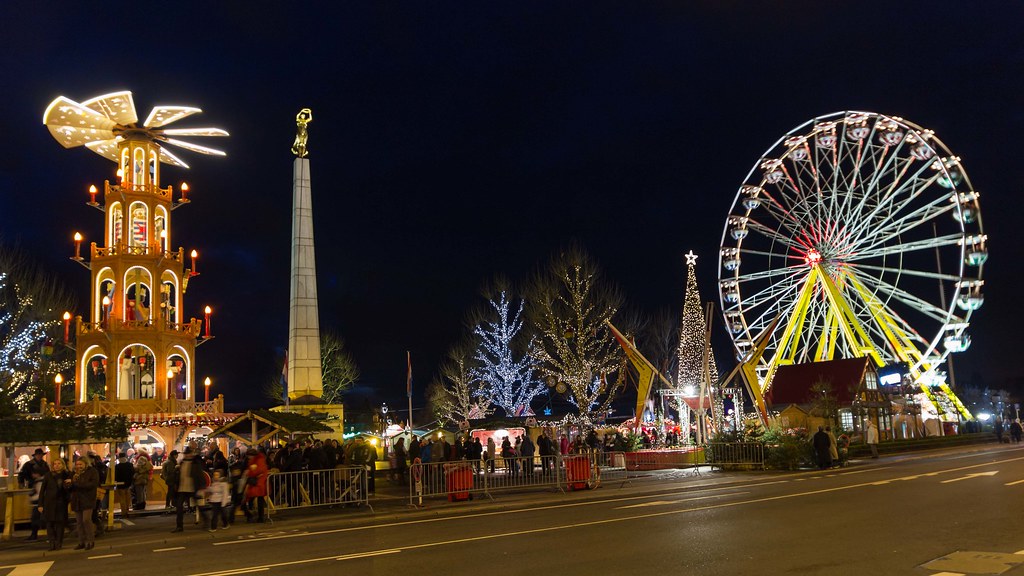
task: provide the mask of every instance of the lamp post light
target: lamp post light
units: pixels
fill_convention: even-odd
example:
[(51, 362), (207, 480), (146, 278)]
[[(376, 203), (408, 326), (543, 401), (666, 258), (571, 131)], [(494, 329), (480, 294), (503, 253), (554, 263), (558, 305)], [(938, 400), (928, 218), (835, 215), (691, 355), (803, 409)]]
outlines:
[(61, 374), (57, 373), (54, 378), (55, 392), (55, 402), (56, 410), (59, 410), (61, 403), (61, 387), (63, 382), (63, 378)]
[(211, 379), (210, 377), (206, 377), (204, 381), (205, 395), (205, 402), (209, 402), (209, 394), (211, 383)]

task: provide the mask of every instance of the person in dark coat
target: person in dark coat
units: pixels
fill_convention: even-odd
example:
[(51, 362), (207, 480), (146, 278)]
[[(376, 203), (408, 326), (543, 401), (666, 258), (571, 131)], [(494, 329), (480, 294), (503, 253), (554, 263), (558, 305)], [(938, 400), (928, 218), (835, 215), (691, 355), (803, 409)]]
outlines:
[(40, 492), (39, 511), (46, 526), (50, 551), (57, 550), (62, 548), (68, 517), (69, 494), (65, 485), (65, 480), (70, 480), (71, 476), (62, 458), (54, 458), (49, 469), (44, 475)]
[(44, 459), (45, 453), (42, 448), (36, 448), (32, 458), (24, 463), (18, 473), (18, 481), (20, 486), (27, 488), (31, 487), (34, 481), (32, 475), (38, 469), (40, 475), (44, 474), (47, 465)]
[(161, 476), (165, 483), (167, 488), (165, 500), (165, 508), (170, 510), (174, 505), (178, 479), (177, 466), (178, 450), (172, 450), (163, 464), (161, 472)]
[(527, 433), (522, 436), (522, 442), (520, 446), (520, 454), (523, 458), (523, 470), (526, 475), (530, 476), (533, 474), (534, 464), (535, 446)]
[(79, 543), (75, 549), (90, 549), (94, 547), (95, 530), (93, 522), (93, 512), (97, 502), (97, 489), (100, 483), (99, 475), (95, 468), (89, 461), (89, 457), (84, 457), (75, 462), (75, 472), (72, 478), (67, 480), (65, 485), (71, 490), (71, 506), (75, 513)]
[(133, 481), (135, 474), (135, 468), (124, 453), (120, 453), (114, 469), (115, 481), (116, 485), (115, 495), (121, 509), (122, 519), (126, 519), (129, 517), (131, 489), (133, 485)]
[(394, 476), (396, 481), (405, 483), (405, 474), (407, 467), (407, 452), (405, 446), (405, 442), (404, 438), (398, 438), (394, 446), (395, 458), (395, 463)]
[(812, 444), (819, 468), (826, 469), (831, 466), (831, 457), (830, 453), (831, 441), (823, 426), (819, 426), (817, 431), (812, 438)]

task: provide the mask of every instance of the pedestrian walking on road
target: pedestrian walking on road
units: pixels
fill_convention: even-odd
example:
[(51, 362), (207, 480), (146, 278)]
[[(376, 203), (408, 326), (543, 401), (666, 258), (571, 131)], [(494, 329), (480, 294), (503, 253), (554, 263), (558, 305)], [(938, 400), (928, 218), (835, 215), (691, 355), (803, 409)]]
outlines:
[(1022, 438), (1022, 432), (1024, 432), (1019, 419), (1014, 419), (1010, 427), (1010, 432), (1013, 443), (1020, 443)]
[(878, 441), (878, 430), (874, 420), (869, 420), (866, 431), (866, 441), (871, 451), (873, 460), (878, 458), (878, 451), (877, 447)]
[(76, 522), (79, 542), (75, 550), (90, 549), (94, 548), (95, 528), (93, 521), (93, 514), (97, 501), (97, 491), (100, 481), (98, 473), (88, 457), (82, 457), (75, 464), (75, 472), (72, 478), (65, 481), (65, 485), (71, 492), (71, 506), (76, 516)]
[(227, 509), (231, 501), (231, 487), (222, 471), (218, 469), (213, 472), (213, 476), (211, 484), (207, 491), (207, 499), (211, 506), (211, 514), (209, 532), (215, 532), (217, 528), (218, 519), (221, 519), (222, 529), (227, 529), (229, 524)]
[(67, 470), (63, 458), (53, 458), (48, 471), (44, 474), (40, 494), (39, 505), (42, 518), (45, 523), (51, 551), (61, 549), (68, 518), (69, 495), (64, 482), (72, 477)]
[(265, 498), (267, 494), (267, 483), (268, 469), (265, 456), (253, 447), (247, 450), (248, 463), (246, 473), (246, 485), (245, 498), (243, 502), (243, 508), (248, 522), (253, 522), (252, 511), (253, 501), (256, 501), (257, 513), (257, 522), (264, 523), (265, 507)]
[(176, 528), (171, 532), (183, 532), (184, 506), (195, 496), (197, 492), (205, 488), (205, 481), (204, 468), (201, 461), (197, 456), (192, 446), (186, 446), (181, 463), (177, 467), (178, 473), (177, 488), (175, 500), (176, 516)]

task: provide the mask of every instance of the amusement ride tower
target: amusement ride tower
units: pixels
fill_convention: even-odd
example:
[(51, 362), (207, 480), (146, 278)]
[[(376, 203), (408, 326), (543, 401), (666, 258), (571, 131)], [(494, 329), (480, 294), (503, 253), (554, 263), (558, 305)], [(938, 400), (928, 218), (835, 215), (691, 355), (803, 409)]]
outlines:
[(125, 91), (103, 95), (80, 103), (59, 96), (45, 110), (43, 123), (65, 148), (83, 146), (117, 163), (117, 180), (104, 182), (102, 202), (97, 202), (97, 187), (90, 187), (90, 205), (104, 214), (104, 234), (101, 242), (92, 242), (85, 258), (81, 253), (81, 236), (76, 233), (74, 259), (91, 271), (89, 316), (75, 318), (75, 351), (76, 357), (74, 411), (80, 414), (129, 414), (134, 426), (146, 426), (146, 420), (184, 421), (183, 415), (222, 413), (222, 396), (206, 402), (195, 402), (195, 346), (210, 337), (210, 307), (206, 307), (205, 321), (185, 317), (184, 296), (190, 279), (197, 275), (194, 249), (188, 262), (183, 248), (172, 249), (171, 212), (189, 202), (186, 183), (175, 200), (173, 187), (160, 188), (161, 163), (188, 169), (188, 165), (163, 147), (169, 144), (202, 154), (225, 155), (222, 151), (179, 140), (176, 136), (228, 136), (226, 131), (216, 128), (167, 129), (166, 125), (202, 111), (198, 108), (179, 106), (156, 106), (143, 123), (139, 124), (131, 92)]

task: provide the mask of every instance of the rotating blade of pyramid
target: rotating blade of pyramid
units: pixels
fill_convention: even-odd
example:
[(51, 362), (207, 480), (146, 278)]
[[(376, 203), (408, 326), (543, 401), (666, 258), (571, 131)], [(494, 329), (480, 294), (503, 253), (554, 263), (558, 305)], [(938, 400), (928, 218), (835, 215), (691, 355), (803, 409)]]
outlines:
[(108, 94), (85, 101), (82, 105), (98, 112), (110, 119), (123, 126), (128, 126), (138, 121), (137, 115), (131, 92), (129, 91), (123, 91)]
[(77, 147), (93, 141), (114, 139), (113, 130), (118, 126), (115, 122), (98, 112), (64, 97), (60, 97), (52, 102), (44, 116), (44, 122), (55, 139), (66, 148)]

